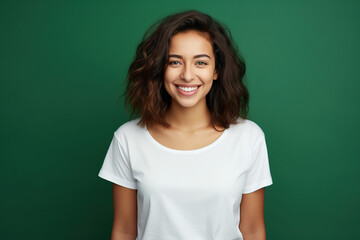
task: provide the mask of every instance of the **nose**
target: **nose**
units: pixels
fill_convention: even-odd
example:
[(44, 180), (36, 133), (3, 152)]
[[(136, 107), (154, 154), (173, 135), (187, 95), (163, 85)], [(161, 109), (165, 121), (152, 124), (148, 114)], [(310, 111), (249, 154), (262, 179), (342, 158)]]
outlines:
[(184, 66), (184, 68), (182, 70), (180, 77), (181, 79), (186, 81), (190, 81), (194, 79), (194, 74), (193, 70), (191, 66)]

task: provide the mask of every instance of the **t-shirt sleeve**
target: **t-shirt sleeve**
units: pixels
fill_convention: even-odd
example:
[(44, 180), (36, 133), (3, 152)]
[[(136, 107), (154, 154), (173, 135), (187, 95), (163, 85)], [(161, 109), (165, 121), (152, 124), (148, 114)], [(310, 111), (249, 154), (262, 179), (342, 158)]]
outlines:
[(123, 145), (120, 143), (115, 134), (114, 133), (112, 140), (108, 149), (103, 163), (98, 176), (104, 179), (127, 188), (133, 189), (137, 189), (136, 181), (133, 177), (130, 161), (127, 153)]
[(261, 130), (257, 138), (255, 143), (252, 147), (252, 164), (246, 176), (245, 184), (243, 194), (251, 193), (259, 189), (270, 185), (273, 183), (270, 171), (268, 156), (267, 148), (264, 134)]

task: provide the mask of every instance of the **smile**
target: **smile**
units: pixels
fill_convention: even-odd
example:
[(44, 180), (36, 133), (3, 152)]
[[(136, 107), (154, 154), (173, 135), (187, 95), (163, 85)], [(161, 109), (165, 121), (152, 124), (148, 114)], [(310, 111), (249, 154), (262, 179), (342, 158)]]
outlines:
[(177, 89), (180, 94), (187, 96), (191, 96), (195, 94), (197, 92), (201, 85), (200, 86), (194, 87), (184, 87), (176, 86)]

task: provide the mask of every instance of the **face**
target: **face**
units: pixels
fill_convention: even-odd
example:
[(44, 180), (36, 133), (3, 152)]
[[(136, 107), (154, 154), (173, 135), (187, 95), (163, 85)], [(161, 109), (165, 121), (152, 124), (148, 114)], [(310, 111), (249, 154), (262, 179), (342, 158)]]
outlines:
[(178, 33), (172, 37), (169, 53), (169, 57), (164, 75), (164, 86), (166, 90), (172, 98), (171, 106), (177, 105), (177, 107), (188, 108), (198, 106), (206, 107), (206, 96), (212, 87), (213, 81), (217, 79), (218, 76), (215, 70), (215, 58), (210, 38), (208, 37), (207, 33), (203, 33), (192, 30)]

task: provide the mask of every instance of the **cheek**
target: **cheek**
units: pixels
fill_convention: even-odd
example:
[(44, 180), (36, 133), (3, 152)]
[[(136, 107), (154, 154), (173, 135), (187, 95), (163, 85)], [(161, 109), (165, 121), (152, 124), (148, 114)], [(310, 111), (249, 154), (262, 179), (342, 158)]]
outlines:
[(171, 87), (172, 83), (174, 80), (175, 79), (174, 74), (172, 71), (165, 70), (164, 75), (164, 87), (165, 89), (168, 93), (171, 92)]
[(169, 82), (173, 81), (176, 77), (177, 75), (177, 71), (174, 69), (169, 69), (169, 68), (165, 70), (164, 75), (164, 80)]
[(202, 78), (206, 81), (211, 81), (215, 78), (214, 73), (213, 71), (207, 71), (202, 73)]

